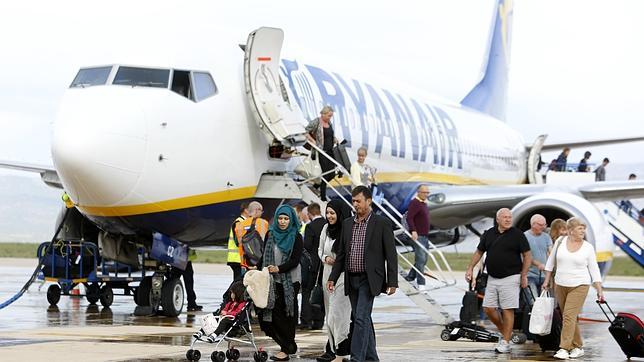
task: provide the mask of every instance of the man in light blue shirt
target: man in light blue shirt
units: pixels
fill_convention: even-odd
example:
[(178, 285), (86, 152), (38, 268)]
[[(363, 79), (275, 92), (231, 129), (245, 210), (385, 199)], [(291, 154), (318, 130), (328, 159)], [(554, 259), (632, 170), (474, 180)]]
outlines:
[(545, 264), (548, 256), (552, 248), (553, 243), (549, 235), (544, 232), (547, 225), (546, 220), (541, 214), (534, 214), (530, 220), (531, 228), (524, 233), (529, 243), (532, 254), (532, 263), (527, 276), (529, 285), (535, 297), (538, 296), (543, 280)]

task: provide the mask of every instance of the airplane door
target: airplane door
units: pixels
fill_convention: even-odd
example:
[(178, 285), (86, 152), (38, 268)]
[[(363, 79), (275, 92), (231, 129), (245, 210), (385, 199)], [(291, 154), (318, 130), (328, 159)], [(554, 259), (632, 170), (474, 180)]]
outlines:
[(544, 183), (543, 179), (541, 175), (538, 171), (538, 164), (540, 160), (540, 156), (541, 150), (547, 136), (546, 134), (538, 136), (530, 150), (528, 157), (527, 164), (528, 182), (531, 184), (542, 184)]
[(250, 107), (261, 130), (266, 134), (270, 142), (274, 139), (289, 147), (305, 144), (304, 116), (296, 103), (291, 102), (283, 82), (280, 77), (280, 54), (284, 35), (282, 30), (277, 28), (262, 27), (250, 33), (245, 47), (244, 68), (245, 90), (250, 102)]

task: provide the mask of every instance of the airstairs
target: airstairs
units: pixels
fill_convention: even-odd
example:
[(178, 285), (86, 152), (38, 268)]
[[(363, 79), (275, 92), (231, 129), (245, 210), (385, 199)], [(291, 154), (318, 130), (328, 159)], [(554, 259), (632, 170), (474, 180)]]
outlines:
[(644, 226), (639, 219), (639, 211), (633, 206), (629, 200), (624, 200), (620, 202), (603, 202), (595, 204), (603, 213), (608, 223), (613, 235), (613, 240), (615, 244), (641, 266), (644, 267)]
[[(276, 199), (300, 199), (307, 203), (317, 202), (324, 211), (326, 203), (321, 201), (313, 187), (313, 182), (326, 182), (328, 197), (342, 199), (353, 209), (351, 202), (351, 188), (357, 185), (352, 185), (349, 177), (338, 178), (336, 174), (350, 175), (349, 171), (316, 145), (306, 141), (306, 134), (304, 127), (306, 120), (288, 87), (285, 87), (280, 74), (280, 54), (284, 35), (281, 29), (263, 27), (250, 33), (245, 47), (244, 68), (245, 88), (251, 110), (260, 130), (265, 136), (271, 148), (282, 151), (287, 150), (289, 155), (296, 159), (308, 154), (302, 146), (307, 142), (318, 157), (325, 157), (334, 164), (335, 168), (326, 173), (335, 175), (329, 182), (321, 175), (301, 176), (292, 171), (266, 172), (260, 179), (255, 196)], [(444, 324), (451, 322), (450, 315), (426, 292), (455, 285), (456, 281), (453, 276), (452, 271), (443, 254), (430, 241), (428, 249), (412, 240), (410, 233), (401, 226), (402, 215), (385, 197), (383, 193), (378, 193), (372, 198), (375, 211), (388, 218), (396, 231), (395, 237), (400, 269), (398, 281), (401, 290), (437, 323)], [(416, 269), (408, 256), (414, 250), (402, 240), (414, 243), (426, 253), (433, 268), (426, 266), (421, 270)], [(406, 281), (404, 277), (410, 268), (426, 276), (427, 291), (420, 291), (416, 285)]]

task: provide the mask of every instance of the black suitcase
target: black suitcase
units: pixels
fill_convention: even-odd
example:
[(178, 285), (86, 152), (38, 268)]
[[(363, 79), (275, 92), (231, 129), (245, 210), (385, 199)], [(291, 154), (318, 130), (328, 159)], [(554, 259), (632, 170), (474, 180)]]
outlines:
[[(597, 301), (600, 308), (611, 324), (608, 329), (624, 353), (629, 359), (632, 357), (644, 357), (644, 334), (643, 336), (644, 324), (636, 315), (628, 313), (618, 313), (616, 316), (609, 305), (604, 301)], [(605, 304), (613, 317), (612, 321), (602, 306), (602, 304)]]
[(462, 300), (462, 305), (459, 316), (461, 322), (468, 323), (474, 322), (479, 319), (479, 314), (478, 297), (476, 291), (473, 291), (470, 285), (470, 290), (466, 292)]
[(553, 312), (553, 318), (551, 330), (550, 334), (543, 336), (539, 335), (535, 335), (536, 341), (539, 345), (542, 351), (542, 352), (549, 351), (555, 351), (559, 350), (560, 340), (561, 339), (562, 323), (563, 323), (561, 310), (558, 305)]
[[(515, 310), (515, 320), (514, 329), (519, 331), (524, 335), (526, 340), (536, 340), (536, 335), (529, 332), (529, 325), (532, 309), (535, 299), (534, 295), (529, 287), (527, 288), (522, 288), (520, 294), (520, 304), (519, 309)], [(519, 344), (520, 340), (513, 341)]]

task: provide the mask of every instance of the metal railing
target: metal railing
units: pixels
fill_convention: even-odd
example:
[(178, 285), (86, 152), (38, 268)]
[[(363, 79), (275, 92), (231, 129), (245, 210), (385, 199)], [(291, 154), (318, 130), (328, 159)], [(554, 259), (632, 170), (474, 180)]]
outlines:
[[(434, 275), (429, 267), (425, 264), (422, 271), (417, 269), (411, 261), (396, 249), (399, 258), (403, 260), (411, 270), (415, 270), (415, 272), (428, 277), (440, 283), (441, 285), (427, 289), (438, 289), (444, 287), (456, 285), (456, 280), (453, 276), (452, 270), (443, 253), (428, 239), (429, 249), (425, 247), (416, 240), (413, 240), (412, 236), (409, 231), (405, 229), (399, 220), (402, 220), (403, 216), (382, 194), (382, 197), (372, 197), (373, 204), (400, 230), (414, 243), (414, 248), (419, 248), (427, 254), (436, 268), (438, 275)], [(298, 183), (298, 185), (302, 185), (319, 178), (323, 182), (339, 197), (354, 211), (353, 205), (330, 182), (326, 180), (323, 176), (339, 171), (348, 176), (351, 187), (356, 186), (351, 179), (349, 171), (332, 157), (314, 143), (306, 141), (312, 148), (311, 152), (316, 151), (319, 157), (324, 157), (335, 165), (334, 169), (324, 172), (320, 176), (312, 177)], [(350, 195), (352, 191), (344, 186), (335, 178), (331, 179), (336, 182), (341, 190)], [(394, 235), (395, 239), (399, 245), (407, 246), (398, 236)], [(438, 254), (438, 259), (434, 256), (434, 252)], [(444, 263), (444, 268), (442, 267), (440, 262)], [(450, 274), (446, 275), (445, 269)]]

